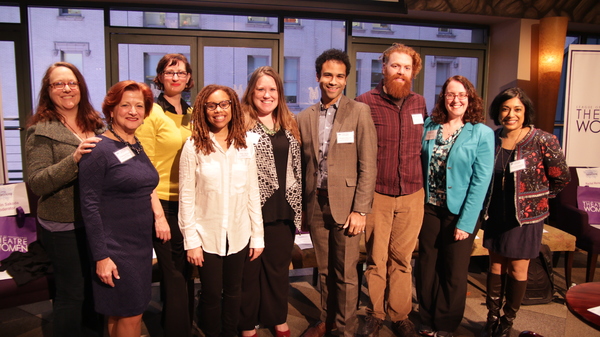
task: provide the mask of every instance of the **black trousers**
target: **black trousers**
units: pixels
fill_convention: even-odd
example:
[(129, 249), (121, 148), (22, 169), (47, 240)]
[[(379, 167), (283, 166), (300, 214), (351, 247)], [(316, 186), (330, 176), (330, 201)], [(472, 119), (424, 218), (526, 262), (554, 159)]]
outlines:
[(240, 314), (241, 296), (242, 279), (244, 264), (250, 250), (247, 245), (244, 249), (237, 253), (226, 256), (222, 256), (205, 252), (203, 254), (204, 261), (202, 267), (199, 267), (199, 272), (202, 285), (202, 290), (200, 298), (200, 313), (202, 329), (206, 337), (236, 337)]
[(419, 251), (416, 268), (417, 288), (417, 295), (419, 299), (419, 314), (423, 323), (432, 326), (435, 330), (453, 332), (458, 328), (463, 317), (465, 308), (467, 288), (467, 277), (471, 251), (473, 242), (479, 227), (479, 222), (474, 231), (468, 238), (460, 241), (454, 241), (454, 232), (459, 216), (450, 213), (446, 208), (426, 204), (423, 223), (419, 237)]
[(264, 233), (265, 249), (261, 255), (253, 261), (246, 260), (242, 285), (242, 302), (239, 327), (240, 330), (252, 330), (259, 322), (264, 326), (269, 327), (285, 323), (287, 319), (289, 286), (289, 266), (291, 262), (294, 241), (295, 229), (292, 221), (278, 221), (264, 224)]
[(52, 263), (55, 287), (55, 296), (53, 302), (53, 312), (54, 316), (53, 329), (53, 336), (76, 337), (84, 337), (88, 333), (95, 336), (103, 336), (103, 317), (95, 312), (91, 284), (91, 278), (96, 277), (95, 263), (90, 264), (85, 229), (81, 227), (73, 230), (56, 232), (51, 232), (40, 226), (38, 236)]
[(183, 244), (183, 237), (178, 224), (178, 201), (170, 201), (160, 200), (162, 206), (171, 231), (171, 240), (164, 243), (160, 239), (156, 238), (156, 234), (153, 230), (153, 246), (156, 254), (161, 275), (161, 288), (163, 305), (162, 316), (162, 323), (165, 336), (182, 337), (191, 337), (191, 320), (190, 305), (193, 309), (193, 303), (190, 304), (190, 297), (194, 295), (189, 293), (187, 289), (193, 289), (193, 281), (190, 276), (191, 272), (191, 266), (187, 261), (186, 255)]

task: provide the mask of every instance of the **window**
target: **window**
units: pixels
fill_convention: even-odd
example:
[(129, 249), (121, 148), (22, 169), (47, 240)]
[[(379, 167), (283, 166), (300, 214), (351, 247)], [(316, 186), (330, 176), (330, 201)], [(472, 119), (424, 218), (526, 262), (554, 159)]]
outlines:
[[(391, 31), (391, 25), (387, 24), (377, 23), (373, 23), (372, 26), (373, 31)], [(354, 29), (354, 24), (353, 27)]]
[[(359, 37), (390, 38), (411, 40), (434, 41), (438, 41), (462, 43), (476, 43), (480, 44), (485, 42), (486, 31), (482, 28), (465, 29), (438, 27), (434, 27), (415, 25), (406, 25), (382, 23), (352, 22), (352, 36)], [(362, 28), (371, 25), (371, 30)], [(453, 39), (448, 39), (450, 37)]]
[(295, 57), (284, 57), (284, 85), (285, 101), (286, 103), (297, 104), (298, 88), (299, 66), (299, 58)]
[(382, 61), (378, 59), (373, 59), (371, 62), (371, 84), (370, 89), (374, 89), (379, 83), (383, 77), (382, 70)]
[(248, 55), (247, 58), (247, 66), (248, 64), (247, 71), (247, 78), (249, 79), (251, 74), (258, 68), (263, 66), (267, 66), (270, 65), (269, 62), (269, 58), (268, 56), (258, 55)]
[(251, 23), (264, 23), (268, 24), (269, 22), (268, 17), (250, 16), (248, 16), (248, 22)]
[(146, 12), (144, 12), (144, 26), (147, 27), (165, 27), (166, 15), (166, 13)]
[(441, 38), (451, 38), (456, 37), (454, 34), (452, 29), (450, 28), (438, 28), (438, 31), (437, 36)]
[(70, 63), (74, 65), (79, 69), (83, 69), (83, 55), (81, 52), (77, 52), (61, 51), (61, 61)]
[(200, 15), (198, 14), (188, 14), (183, 13), (179, 14), (179, 27), (182, 28), (194, 28), (199, 29), (200, 27)]
[(74, 64), (78, 69), (83, 70), (83, 59), (91, 54), (91, 51), (88, 42), (54, 42), (54, 55), (60, 55), (60, 60), (66, 62)]
[(77, 16), (81, 17), (82, 15), (81, 10), (79, 9), (59, 9), (59, 15), (62, 16)]
[(0, 23), (20, 23), (20, 10), (18, 6), (0, 6)]
[(301, 26), (300, 19), (296, 18), (284, 18), (284, 24), (287, 26)]

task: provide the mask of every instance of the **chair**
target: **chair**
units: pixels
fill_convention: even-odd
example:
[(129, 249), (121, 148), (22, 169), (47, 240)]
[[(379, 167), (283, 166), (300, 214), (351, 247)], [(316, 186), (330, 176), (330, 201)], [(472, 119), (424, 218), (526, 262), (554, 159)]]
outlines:
[(579, 185), (579, 181), (575, 167), (570, 167), (571, 181), (554, 199), (550, 199), (550, 225), (576, 236), (576, 246), (588, 253), (586, 276), (586, 282), (593, 282), (599, 251), (600, 253), (600, 229), (592, 227), (589, 223), (588, 215), (585, 211), (578, 209), (577, 202), (577, 188)]

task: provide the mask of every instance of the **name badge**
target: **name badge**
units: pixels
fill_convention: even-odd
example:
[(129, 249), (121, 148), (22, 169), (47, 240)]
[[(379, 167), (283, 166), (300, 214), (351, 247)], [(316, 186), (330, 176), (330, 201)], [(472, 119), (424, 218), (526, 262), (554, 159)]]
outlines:
[(246, 135), (248, 141), (253, 144), (257, 144), (260, 138), (260, 135), (254, 132), (252, 132), (248, 131)]
[(412, 114), (412, 118), (413, 122), (414, 125), (423, 124), (424, 124), (423, 115), (421, 114)]
[(350, 131), (348, 132), (337, 132), (337, 141), (339, 144), (348, 143), (354, 143), (354, 131)]
[(436, 138), (438, 130), (431, 130), (426, 132), (425, 140), (432, 140)]
[(238, 152), (238, 157), (242, 159), (250, 159), (251, 157), (251, 153), (249, 148), (244, 148), (246, 149), (239, 149)]
[(131, 149), (127, 146), (123, 148), (114, 152), (114, 154), (121, 163), (123, 163), (130, 159), (134, 157), (135, 155)]
[(509, 163), (509, 169), (511, 173), (525, 169), (526, 167), (525, 159), (521, 159)]

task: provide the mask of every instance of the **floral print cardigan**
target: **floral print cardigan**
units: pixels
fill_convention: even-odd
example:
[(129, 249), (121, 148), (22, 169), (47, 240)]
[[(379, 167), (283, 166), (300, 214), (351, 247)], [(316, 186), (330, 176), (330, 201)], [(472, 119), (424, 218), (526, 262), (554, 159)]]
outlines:
[[(570, 173), (558, 140), (554, 135), (535, 128), (531, 124), (529, 133), (516, 145), (513, 160), (525, 159), (526, 168), (515, 172), (515, 199), (516, 217), (520, 225), (538, 222), (548, 217), (549, 213), (548, 199), (556, 196), (566, 185), (570, 180)], [(496, 158), (501, 148), (500, 129), (495, 131), (496, 147)], [(488, 196), (491, 195), (492, 182)]]

